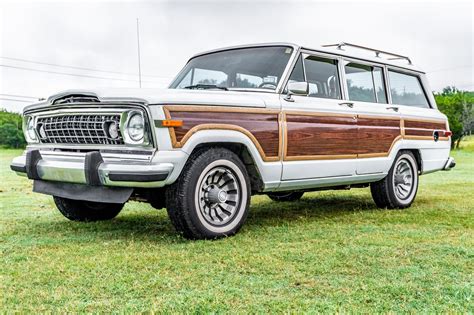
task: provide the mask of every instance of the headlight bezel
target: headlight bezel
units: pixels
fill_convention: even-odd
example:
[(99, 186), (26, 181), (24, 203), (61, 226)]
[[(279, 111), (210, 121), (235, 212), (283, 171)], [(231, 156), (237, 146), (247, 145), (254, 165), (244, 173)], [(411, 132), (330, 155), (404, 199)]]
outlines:
[[(120, 128), (122, 136), (126, 145), (148, 145), (150, 140), (149, 139), (149, 128), (147, 123), (147, 119), (143, 112), (139, 110), (133, 110), (124, 112), (121, 121)], [(142, 122), (143, 127), (142, 129), (142, 133), (141, 137), (137, 138), (132, 137), (130, 133), (130, 128), (131, 128), (130, 124), (132, 119), (138, 115)]]
[(29, 115), (23, 117), (23, 131), (25, 139), (28, 143), (38, 143), (39, 141), (39, 137), (36, 130), (36, 126), (35, 117), (33, 116), (29, 116)]

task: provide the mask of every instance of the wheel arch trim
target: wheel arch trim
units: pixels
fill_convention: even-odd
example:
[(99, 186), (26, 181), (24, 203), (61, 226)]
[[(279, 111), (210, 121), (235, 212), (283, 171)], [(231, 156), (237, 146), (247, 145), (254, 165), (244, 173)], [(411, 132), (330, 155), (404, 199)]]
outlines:
[[(279, 158), (269, 161), (265, 161), (262, 157), (261, 152), (247, 133), (243, 132), (239, 129), (230, 129), (226, 128), (222, 129), (210, 128), (212, 129), (200, 128), (188, 137), (180, 149), (190, 156), (199, 145), (208, 144), (236, 144), (243, 145), (248, 151), (255, 164), (255, 166), (259, 172), (264, 186), (268, 186), (271, 182), (277, 184), (280, 180), (281, 170), (281, 162)], [(166, 182), (170, 183), (174, 182), (181, 173), (184, 167), (185, 163), (181, 163), (180, 167), (176, 167), (172, 174)]]

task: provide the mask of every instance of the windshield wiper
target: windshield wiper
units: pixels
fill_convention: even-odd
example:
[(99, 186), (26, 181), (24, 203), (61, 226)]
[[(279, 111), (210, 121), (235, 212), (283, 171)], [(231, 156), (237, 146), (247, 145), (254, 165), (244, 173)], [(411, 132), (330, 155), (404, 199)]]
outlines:
[(228, 91), (228, 88), (210, 84), (195, 84), (197, 85), (192, 85), (184, 87), (184, 89), (218, 89)]

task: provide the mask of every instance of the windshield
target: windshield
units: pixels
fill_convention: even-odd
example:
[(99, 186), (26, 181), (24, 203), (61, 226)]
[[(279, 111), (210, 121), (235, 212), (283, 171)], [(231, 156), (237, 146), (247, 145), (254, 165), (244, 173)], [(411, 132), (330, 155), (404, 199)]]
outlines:
[(273, 46), (271, 47), (263, 47), (236, 49), (202, 55), (190, 60), (178, 77), (171, 83), (170, 88), (181, 89), (185, 88), (190, 89), (207, 89), (211, 88), (228, 89), (240, 88), (244, 89), (249, 88), (258, 88), (262, 89), (275, 90), (279, 82), (293, 50), (291, 47)]

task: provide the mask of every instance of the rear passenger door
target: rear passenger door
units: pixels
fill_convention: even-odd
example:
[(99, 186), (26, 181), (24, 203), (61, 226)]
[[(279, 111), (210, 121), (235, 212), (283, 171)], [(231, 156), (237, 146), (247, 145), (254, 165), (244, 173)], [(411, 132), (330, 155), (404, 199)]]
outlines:
[(386, 171), (390, 163), (388, 156), (394, 143), (401, 138), (401, 132), (400, 115), (397, 108), (389, 105), (386, 84), (386, 68), (382, 65), (354, 60), (344, 59), (344, 80), (346, 88), (346, 97), (353, 105), (357, 113), (357, 142), (358, 146), (357, 157), (358, 156), (356, 174), (363, 174), (380, 173)]

